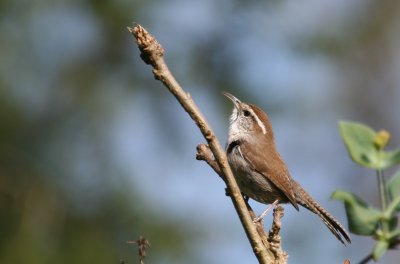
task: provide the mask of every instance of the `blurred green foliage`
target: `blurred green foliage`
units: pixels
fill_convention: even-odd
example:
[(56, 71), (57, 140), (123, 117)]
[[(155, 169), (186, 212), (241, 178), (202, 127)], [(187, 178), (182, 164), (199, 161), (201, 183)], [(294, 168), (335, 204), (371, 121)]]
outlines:
[(354, 194), (341, 190), (336, 190), (332, 195), (333, 199), (344, 201), (350, 232), (358, 235), (369, 236), (377, 241), (371, 255), (375, 261), (379, 260), (386, 252), (389, 249), (395, 249), (400, 242), (400, 228), (398, 225), (398, 214), (400, 210), (400, 172), (396, 173), (387, 184), (383, 175), (383, 170), (396, 165), (400, 164), (400, 149), (388, 152), (384, 150), (390, 139), (390, 133), (384, 130), (377, 132), (365, 125), (358, 123), (344, 121), (339, 123), (340, 133), (349, 154), (353, 161), (359, 165), (377, 170), (378, 186), (381, 206), (380, 210), (376, 209)]
[[(179, 222), (159, 218), (158, 213), (148, 209), (147, 202), (141, 199), (130, 178), (113, 163), (106, 137), (107, 127), (111, 121), (113, 105), (110, 91), (117, 92), (130, 87), (124, 84), (135, 76), (134, 70), (128, 72), (122, 68), (128, 62), (126, 44), (130, 37), (125, 31), (143, 3), (126, 1), (33, 1), (1, 1), (0, 52), (2, 58), (0, 83), (0, 263), (118, 263), (122, 258), (126, 264), (139, 262), (137, 246), (125, 243), (142, 235), (148, 239), (154, 249), (148, 256), (149, 262), (184, 262), (190, 252), (185, 243), (191, 233), (188, 226)], [(91, 30), (102, 30), (90, 36), (93, 40), (77, 39), (78, 35), (66, 28), (64, 19), (69, 16), (91, 20), (92, 26), (86, 29), (75, 28), (91, 34)]]

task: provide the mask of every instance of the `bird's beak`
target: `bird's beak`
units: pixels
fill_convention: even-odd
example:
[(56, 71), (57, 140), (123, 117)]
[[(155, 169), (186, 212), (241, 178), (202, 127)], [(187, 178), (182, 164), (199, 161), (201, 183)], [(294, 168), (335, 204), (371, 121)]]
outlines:
[(228, 98), (233, 102), (234, 106), (238, 111), (240, 108), (241, 101), (231, 94), (227, 92), (226, 93), (225, 91), (221, 93)]

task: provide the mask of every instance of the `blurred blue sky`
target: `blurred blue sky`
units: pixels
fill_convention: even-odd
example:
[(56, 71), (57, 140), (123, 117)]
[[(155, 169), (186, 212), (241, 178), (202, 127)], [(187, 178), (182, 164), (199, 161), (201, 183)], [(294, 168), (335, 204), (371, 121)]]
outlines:
[[(275, 130), (277, 145), (293, 176), (307, 191), (347, 227), (343, 204), (329, 200), (330, 195), (337, 187), (354, 192), (376, 204), (377, 197), (373, 172), (359, 168), (350, 161), (338, 133), (337, 122), (343, 118), (367, 123), (376, 129), (389, 128), (393, 134), (392, 146), (400, 145), (399, 99), (400, 34), (398, 30), (400, 13), (399, 5), (378, 4), (373, 1), (217, 1), (135, 1), (118, 0), (114, 3), (128, 12), (135, 5), (131, 19), (124, 22), (129, 27), (133, 21), (140, 23), (158, 39), (166, 50), (166, 60), (179, 82), (192, 96), (214, 129), (221, 143), (225, 145), (231, 103), (220, 94), (223, 90), (232, 92), (244, 101), (255, 103), (268, 112)], [(106, 35), (104, 25), (85, 2), (65, 1), (14, 3), (0, 20), (0, 28), (8, 37), (2, 36), (0, 72), (5, 91), (34, 121), (43, 113), (56, 113), (67, 107), (83, 109), (68, 118), (61, 129), (63, 140), (50, 144), (45, 162), (56, 170), (61, 163), (70, 165), (68, 176), (57, 179), (79, 208), (93, 209), (103, 201), (104, 188), (98, 177), (101, 167), (95, 161), (99, 151), (91, 145), (95, 136), (105, 143), (101, 150), (109, 154), (109, 162), (123, 174), (117, 178), (110, 169), (108, 182), (118, 187), (120, 177), (125, 177), (148, 207), (162, 218), (190, 223), (191, 228), (202, 233), (189, 244), (200, 263), (257, 263), (229, 199), (225, 197), (223, 183), (206, 164), (195, 160), (195, 146), (205, 142), (198, 130), (174, 99), (160, 83), (153, 80), (151, 69), (140, 60), (138, 50), (126, 28), (116, 23), (112, 33)], [(354, 236), (351, 246), (344, 247), (334, 238), (318, 218), (304, 209), (297, 212), (290, 206), (286, 206), (283, 228), (283, 247), (290, 254), (290, 263), (340, 263), (346, 258), (358, 261), (373, 247), (372, 241)], [(71, 103), (76, 95), (60, 73), (80, 61), (98, 61), (99, 67), (87, 72), (101, 78), (96, 83), (96, 91), (76, 105)], [(125, 58), (125, 62), (114, 66), (100, 60), (111, 53)], [(104, 54), (105, 47), (113, 47), (113, 37), (123, 40), (119, 50)], [(390, 263), (399, 258), (399, 252), (390, 252), (381, 263)], [(25, 21), (13, 20), (15, 12), (26, 12)], [(266, 206), (252, 202), (256, 211), (261, 212)], [(99, 115), (96, 120), (87, 119), (93, 111)], [(383, 18), (389, 7), (388, 21)], [(108, 21), (111, 28), (115, 21)]]

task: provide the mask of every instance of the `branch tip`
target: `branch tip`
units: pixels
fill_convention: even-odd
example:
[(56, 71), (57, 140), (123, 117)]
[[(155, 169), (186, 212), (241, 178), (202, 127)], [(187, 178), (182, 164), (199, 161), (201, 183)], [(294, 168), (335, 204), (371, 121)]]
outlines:
[(221, 170), (218, 164), (215, 159), (213, 154), (208, 144), (198, 144), (196, 148), (197, 152), (196, 155), (196, 159), (205, 161), (225, 182), (225, 178), (221, 171)]
[(139, 24), (135, 24), (133, 28), (127, 26), (128, 31), (133, 35), (140, 51), (141, 51), (141, 56), (142, 60), (147, 64), (151, 64), (155, 68), (157, 64), (156, 61), (163, 57), (164, 51), (163, 47), (158, 42), (148, 31)]

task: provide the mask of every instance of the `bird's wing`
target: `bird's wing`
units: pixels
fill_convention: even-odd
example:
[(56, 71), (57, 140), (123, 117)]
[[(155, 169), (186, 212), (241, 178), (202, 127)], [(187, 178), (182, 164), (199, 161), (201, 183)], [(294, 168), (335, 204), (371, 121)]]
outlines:
[[(265, 148), (261, 145), (252, 144), (252, 150), (248, 150), (250, 145), (245, 141), (240, 147), (243, 153), (246, 153), (245, 157), (243, 157), (252, 167), (253, 169), (267, 178), (285, 195), (293, 206), (298, 210), (299, 210), (298, 204), (295, 197), (294, 191), (294, 187), (292, 183), (292, 179), (286, 165), (280, 156), (277, 152), (269, 153), (265, 156)], [(257, 163), (257, 168), (253, 165)], [(274, 177), (269, 176), (274, 174)]]

